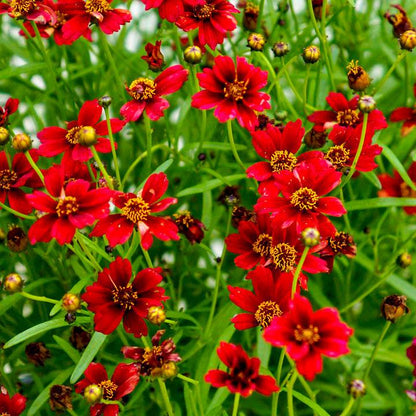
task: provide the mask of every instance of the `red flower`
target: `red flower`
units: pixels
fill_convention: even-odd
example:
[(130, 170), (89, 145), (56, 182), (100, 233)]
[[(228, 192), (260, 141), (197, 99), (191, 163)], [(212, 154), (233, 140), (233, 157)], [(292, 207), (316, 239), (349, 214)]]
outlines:
[(9, 98), (6, 102), (5, 106), (4, 107), (0, 107), (0, 127), (6, 126), (8, 123), (8, 116), (17, 111), (19, 103), (19, 100), (14, 98)]
[(70, 243), (74, 236), (76, 229), (81, 229), (92, 224), (98, 219), (107, 216), (109, 211), (109, 200), (111, 196), (111, 191), (106, 188), (91, 190), (90, 183), (81, 179), (66, 182), (63, 168), (58, 173), (56, 168), (53, 167), (45, 173), (45, 184), (48, 194), (40, 191), (36, 191), (32, 194), (26, 196), (33, 207), (44, 214), (33, 224), (28, 233), (29, 240), (33, 245), (37, 242), (49, 242), (53, 237), (62, 245), (66, 243)]
[[(93, 145), (97, 152), (106, 153), (111, 152), (111, 145), (109, 139), (100, 136), (108, 135), (107, 120), (99, 121), (102, 112), (102, 108), (98, 103), (98, 99), (90, 101), (86, 101), (81, 108), (77, 120), (68, 122), (66, 129), (55, 126), (51, 127), (47, 127), (40, 131), (37, 135), (41, 143), (39, 150), (39, 154), (46, 157), (52, 157), (64, 152), (62, 163), (67, 163), (73, 160), (82, 161), (86, 161), (92, 158), (92, 153), (88, 146), (80, 144), (78, 139), (79, 135), (83, 128), (88, 127), (94, 129), (97, 136), (97, 143)], [(118, 119), (111, 119), (110, 122), (113, 133), (119, 132), (124, 126), (124, 122)]]
[[(133, 391), (138, 383), (140, 378), (136, 368), (133, 364), (126, 364), (122, 363), (117, 365), (111, 378), (109, 380), (105, 367), (99, 363), (91, 363), (84, 372), (85, 378), (75, 385), (75, 391), (83, 395), (85, 390), (88, 386), (97, 385), (102, 389), (102, 399), (107, 400), (116, 401), (120, 399)], [(119, 406), (115, 404), (96, 403), (90, 409), (90, 416), (97, 416), (101, 415), (110, 416), (119, 416)]]
[(269, 258), (272, 241), (272, 222), (269, 214), (260, 214), (256, 216), (256, 221), (240, 221), (238, 227), (238, 233), (231, 234), (225, 238), (225, 242), (227, 246), (227, 250), (232, 253), (239, 254), (234, 261), (237, 267), (248, 270), (254, 267), (258, 264), (264, 265)]
[(326, 261), (329, 271), (332, 271), (334, 259), (335, 256), (342, 254), (349, 258), (355, 258), (357, 250), (356, 245), (352, 236), (345, 232), (338, 232), (338, 230), (335, 234), (327, 238), (327, 245), (319, 253), (322, 259)]
[(148, 309), (152, 306), (160, 306), (162, 301), (168, 298), (164, 294), (164, 289), (157, 286), (162, 280), (161, 268), (148, 268), (138, 272), (131, 284), (132, 267), (129, 260), (118, 257), (110, 265), (98, 274), (98, 280), (92, 286), (88, 286), (82, 298), (88, 305), (88, 309), (95, 313), (94, 320), (96, 331), (109, 334), (115, 330), (122, 320), (125, 331), (132, 334), (136, 337), (147, 335), (148, 331), (144, 318), (148, 316)]
[[(309, 121), (315, 124), (314, 129), (318, 131), (323, 131), (331, 128), (337, 125), (344, 127), (355, 127), (362, 122), (363, 116), (358, 109), (359, 96), (357, 95), (348, 101), (342, 93), (330, 92), (326, 100), (333, 111), (316, 111), (308, 117)], [(374, 110), (369, 113), (368, 122), (368, 126), (374, 130), (383, 129), (387, 127), (387, 123), (381, 111), (379, 110)]]
[(291, 297), (292, 276), (288, 274), (284, 274), (275, 279), (271, 270), (259, 265), (256, 269), (248, 273), (247, 279), (251, 279), (253, 285), (254, 293), (244, 288), (228, 286), (230, 294), (230, 301), (249, 313), (241, 313), (234, 316), (231, 320), (237, 330), (242, 330), (258, 326), (265, 328), (269, 326), (274, 316), (282, 316), (288, 309), (288, 304)]
[(170, 22), (175, 22), (179, 16), (180, 16), (184, 13), (184, 9), (183, 0), (140, 0), (146, 5), (145, 10), (148, 10), (152, 8), (158, 8), (159, 14), (162, 19), (166, 19)]
[[(268, 184), (264, 192), (264, 196), (260, 197), (255, 207), (260, 212), (271, 212), (273, 217), (279, 217), (282, 221), (282, 227), (286, 228), (295, 223), (298, 234), (307, 227), (319, 229), (322, 237), (330, 236), (337, 230), (325, 215), (340, 216), (347, 212), (339, 199), (335, 197), (323, 197), (341, 183), (342, 173), (334, 170), (330, 163), (320, 158), (313, 158), (302, 163), (291, 172), (283, 171), (276, 177), (273, 183)], [(277, 196), (280, 190), (283, 196)]]
[(161, 217), (156, 217), (150, 214), (162, 211), (178, 201), (176, 198), (166, 198), (158, 201), (166, 191), (168, 186), (168, 180), (164, 173), (150, 175), (143, 188), (137, 195), (132, 193), (115, 192), (113, 198), (113, 204), (121, 210), (121, 214), (113, 214), (99, 221), (89, 236), (106, 236), (111, 246), (122, 244), (128, 240), (136, 227), (141, 236), (141, 242), (144, 249), (148, 250), (151, 246), (153, 242), (153, 236), (164, 241), (179, 239), (177, 227), (173, 221), (167, 218)]
[(0, 414), (8, 416), (17, 416), (21, 414), (24, 410), (26, 405), (26, 398), (22, 395), (18, 393), (10, 397), (6, 389), (1, 385), (0, 392)]
[[(416, 126), (416, 102), (413, 107), (400, 107), (396, 109), (391, 113), (390, 120), (393, 122), (404, 121), (401, 130), (401, 135), (404, 136), (410, 133)], [(413, 88), (415, 99), (416, 97), (416, 82)]]
[[(5, 203), (7, 198), (11, 208), (26, 215), (32, 211), (32, 207), (28, 201), (24, 192), (19, 188), (24, 187), (38, 188), (42, 186), (42, 183), (28, 161), (25, 155), (21, 153), (18, 153), (14, 155), (11, 168), (9, 166), (5, 151), (0, 151), (0, 202)], [(37, 150), (31, 150), (30, 153), (35, 162), (38, 158)]]
[(88, 40), (91, 36), (90, 24), (94, 23), (98, 24), (99, 28), (106, 34), (111, 34), (120, 30), (120, 27), (126, 23), (130, 22), (132, 18), (131, 14), (128, 10), (120, 9), (113, 9), (111, 6), (112, 0), (88, 0), (84, 1), (60, 0), (61, 5), (64, 7), (68, 14), (73, 16), (66, 21), (62, 28), (63, 35), (66, 41), (72, 43), (81, 36), (85, 36)]
[(23, 19), (30, 20), (36, 22), (51, 22), (52, 25), (56, 20), (56, 16), (52, 9), (48, 5), (41, 1), (33, 0), (6, 0), (6, 3), (0, 3), (0, 14), (8, 13), (11, 18), (18, 19)]
[(149, 69), (156, 72), (161, 71), (164, 64), (164, 57), (160, 49), (161, 45), (161, 41), (157, 40), (155, 44), (147, 43), (145, 47), (145, 52), (146, 50), (147, 55), (140, 57), (148, 63)]
[(221, 122), (236, 118), (241, 125), (249, 130), (253, 130), (258, 124), (258, 120), (255, 111), (262, 111), (270, 108), (270, 96), (265, 93), (258, 91), (267, 84), (267, 72), (255, 67), (247, 62), (246, 58), (238, 57), (236, 67), (233, 61), (229, 56), (219, 56), (215, 58), (213, 69), (204, 68), (203, 73), (198, 73), (197, 76), (201, 87), (206, 89), (199, 92), (192, 97), (192, 106), (204, 110), (216, 107), (214, 113), (215, 117)]
[[(395, 169), (393, 172), (393, 177), (385, 173), (378, 176), (382, 186), (382, 190), (378, 191), (378, 197), (397, 197), (412, 198), (416, 198), (416, 191), (409, 187), (403, 180), (399, 174)], [(416, 186), (416, 162), (413, 162), (408, 170), (408, 175)], [(416, 207), (410, 207), (403, 207), (404, 211), (409, 215), (416, 215)]]
[(226, 36), (227, 32), (232, 31), (236, 28), (237, 22), (232, 13), (240, 13), (228, 0), (184, 0), (185, 12), (178, 17), (175, 23), (178, 27), (187, 32), (198, 28), (198, 38), (201, 45), (209, 45), (210, 49), (215, 49), (218, 44), (222, 44)]
[(189, 71), (185, 69), (180, 65), (174, 65), (165, 70), (154, 80), (147, 78), (140, 77), (135, 80), (128, 87), (126, 84), (126, 90), (133, 99), (122, 106), (119, 113), (129, 122), (138, 120), (142, 114), (144, 110), (150, 119), (156, 121), (164, 115), (163, 111), (169, 107), (169, 102), (161, 96), (163, 95), (169, 95), (179, 90), (187, 79)]
[(210, 370), (205, 376), (205, 381), (209, 383), (214, 387), (227, 387), (231, 393), (238, 393), (247, 398), (254, 391), (267, 396), (279, 390), (274, 378), (270, 376), (259, 375), (260, 360), (256, 357), (250, 358), (240, 345), (235, 345), (231, 343), (221, 342), (217, 352), (221, 361), (229, 368), (229, 372), (218, 370)]
[(295, 295), (294, 300), (290, 302), (289, 311), (282, 316), (274, 318), (271, 324), (264, 332), (264, 337), (266, 341), (277, 347), (285, 347), (288, 354), (296, 363), (296, 367), (299, 373), (304, 376), (307, 380), (312, 381), (318, 373), (322, 371), (323, 364), (322, 355), (330, 357), (336, 357), (349, 353), (347, 344), (350, 336), (353, 334), (353, 330), (340, 321), (338, 311), (334, 308), (323, 308), (314, 312), (309, 300), (299, 295)]

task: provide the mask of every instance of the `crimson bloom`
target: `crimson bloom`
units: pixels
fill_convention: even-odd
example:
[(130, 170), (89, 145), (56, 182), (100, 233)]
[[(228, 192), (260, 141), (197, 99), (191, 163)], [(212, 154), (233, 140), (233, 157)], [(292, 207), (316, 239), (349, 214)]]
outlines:
[[(341, 93), (330, 92), (326, 99), (327, 102), (333, 111), (316, 111), (308, 117), (309, 121), (315, 124), (313, 128), (317, 131), (323, 131), (338, 125), (345, 128), (348, 127), (355, 127), (363, 121), (363, 114), (358, 109), (359, 96), (355, 95), (352, 99), (348, 101), (345, 96)], [(382, 112), (379, 110), (374, 110), (369, 113), (368, 122), (368, 127), (374, 130), (383, 129), (387, 127), (387, 123)]]
[(157, 286), (162, 280), (161, 268), (148, 268), (138, 272), (131, 284), (132, 268), (129, 260), (118, 257), (110, 265), (98, 274), (98, 280), (92, 286), (88, 286), (82, 298), (88, 305), (88, 309), (95, 313), (94, 320), (96, 331), (109, 334), (115, 330), (122, 320), (125, 331), (132, 334), (136, 337), (147, 335), (148, 331), (144, 318), (148, 316), (148, 309), (152, 306), (160, 306), (162, 301), (168, 298), (164, 294), (164, 289)]
[[(393, 172), (393, 177), (385, 173), (378, 175), (382, 188), (378, 193), (378, 197), (397, 197), (412, 198), (416, 198), (416, 191), (412, 189), (409, 185), (405, 183), (398, 172), (395, 169)], [(416, 162), (413, 162), (407, 171), (409, 176), (412, 180), (416, 186)], [(411, 207), (403, 207), (404, 211), (409, 215), (416, 215), (416, 207), (409, 206)]]
[(134, 99), (121, 106), (120, 113), (128, 122), (138, 120), (142, 114), (144, 110), (150, 119), (156, 121), (164, 115), (163, 111), (169, 107), (169, 102), (162, 96), (171, 94), (179, 90), (187, 79), (189, 71), (180, 65), (175, 65), (166, 69), (162, 72), (153, 80), (146, 78), (140, 77), (135, 80), (128, 87), (126, 84), (126, 92)]
[[(32, 207), (27, 199), (26, 195), (20, 187), (25, 187), (38, 188), (42, 186), (42, 183), (28, 161), (26, 157), (23, 153), (18, 153), (14, 155), (11, 166), (10, 168), (9, 166), (7, 157), (4, 151), (0, 151), (0, 202), (5, 203), (7, 199), (11, 208), (26, 215), (32, 211)], [(37, 150), (31, 150), (30, 153), (34, 161), (38, 160)]]
[[(37, 135), (41, 143), (39, 150), (39, 154), (46, 157), (52, 157), (64, 152), (63, 163), (68, 163), (73, 160), (82, 161), (87, 161), (93, 156), (89, 147), (80, 143), (79, 138), (85, 128), (94, 130), (98, 140), (94, 146), (97, 152), (106, 153), (111, 152), (111, 145), (109, 139), (102, 137), (108, 134), (107, 122), (104, 120), (100, 122), (102, 112), (102, 108), (99, 104), (97, 99), (84, 103), (79, 112), (78, 119), (74, 121), (67, 122), (67, 128), (65, 129), (57, 126), (47, 127), (40, 131)], [(111, 128), (113, 133), (119, 132), (123, 127), (125, 123), (121, 120), (117, 119), (110, 119)]]
[[(410, 133), (416, 126), (416, 101), (413, 107), (400, 107), (396, 109), (391, 113), (390, 118), (391, 121), (394, 122), (404, 121), (404, 122), (401, 128), (401, 135), (404, 136)], [(416, 84), (415, 82), (413, 89), (414, 95), (416, 99)]]
[(203, 72), (197, 74), (199, 81), (201, 87), (206, 89), (199, 92), (192, 97), (192, 106), (203, 110), (210, 109), (215, 107), (214, 115), (221, 122), (236, 118), (241, 125), (249, 130), (253, 130), (258, 124), (258, 120), (255, 111), (262, 111), (270, 108), (270, 95), (258, 91), (267, 84), (267, 72), (248, 63), (246, 58), (238, 57), (236, 66), (230, 56), (219, 56), (215, 58), (213, 68), (204, 68)]
[(148, 250), (151, 246), (153, 242), (153, 236), (164, 241), (179, 239), (177, 226), (173, 221), (167, 218), (153, 216), (152, 213), (160, 212), (177, 202), (176, 198), (166, 198), (159, 200), (166, 191), (168, 186), (168, 179), (164, 173), (150, 175), (143, 188), (137, 195), (132, 193), (115, 192), (113, 198), (113, 204), (121, 210), (121, 214), (112, 214), (105, 218), (99, 221), (89, 236), (106, 236), (111, 246), (122, 244), (128, 240), (136, 227), (141, 236), (141, 242), (144, 249)]
[(227, 32), (233, 31), (237, 27), (237, 22), (232, 13), (240, 13), (228, 0), (184, 0), (184, 12), (178, 18), (175, 23), (178, 27), (187, 32), (191, 30), (198, 29), (198, 38), (201, 45), (208, 45), (211, 49), (215, 49), (218, 44), (222, 44), (226, 36)]
[(106, 34), (111, 34), (120, 30), (121, 26), (129, 22), (132, 18), (131, 14), (128, 10), (120, 9), (113, 9), (111, 6), (112, 0), (85, 0), (87, 1), (59, 0), (65, 10), (71, 17), (63, 24), (62, 31), (65, 40), (71, 43), (83, 35), (87, 39), (91, 37), (91, 33), (90, 24), (94, 23), (98, 24), (99, 28)]
[[(282, 221), (281, 227), (286, 228), (295, 223), (298, 234), (306, 228), (316, 228), (324, 238), (337, 230), (325, 215), (341, 216), (347, 212), (338, 198), (324, 196), (340, 184), (342, 173), (336, 171), (326, 159), (314, 158), (301, 163), (291, 171), (282, 171), (274, 181), (267, 186), (255, 207), (260, 212), (271, 212), (273, 217), (279, 217)], [(283, 196), (277, 196), (280, 190)]]
[(290, 298), (291, 298), (292, 276), (287, 274), (280, 276), (276, 280), (271, 270), (259, 265), (256, 269), (248, 273), (247, 279), (251, 279), (253, 286), (254, 293), (244, 288), (228, 286), (230, 301), (249, 313), (241, 313), (234, 316), (231, 320), (237, 330), (242, 330), (258, 326), (265, 328), (269, 326), (274, 316), (281, 316), (287, 311)]
[(17, 111), (19, 103), (19, 100), (14, 98), (9, 98), (6, 102), (6, 103), (4, 107), (0, 107), (0, 127), (6, 126), (8, 123), (8, 119), (9, 115), (10, 115)]
[(147, 55), (140, 57), (147, 62), (149, 69), (156, 72), (161, 71), (164, 64), (164, 57), (160, 49), (161, 45), (161, 41), (157, 40), (154, 46), (150, 42), (145, 45), (145, 50)]
[(354, 258), (356, 255), (357, 249), (356, 245), (352, 236), (347, 233), (342, 231), (340, 232), (336, 231), (335, 234), (327, 238), (327, 245), (319, 253), (321, 258), (326, 261), (329, 271), (332, 271), (335, 256), (340, 255), (344, 255), (348, 258)]
[[(120, 399), (133, 391), (138, 383), (140, 378), (136, 368), (133, 364), (126, 364), (122, 363), (117, 365), (110, 380), (106, 370), (102, 364), (92, 362), (84, 372), (85, 378), (75, 385), (75, 391), (83, 395), (88, 386), (97, 385), (102, 391), (102, 400), (112, 400), (116, 401)], [(90, 416), (97, 416), (101, 415), (110, 416), (119, 416), (119, 406), (116, 404), (105, 404), (100, 402), (90, 407)]]
[(0, 14), (8, 13), (11, 18), (18, 19), (23, 19), (30, 20), (36, 22), (51, 22), (52, 25), (56, 20), (56, 16), (52, 9), (46, 4), (42, 1), (32, 0), (6, 0), (6, 3), (0, 3)]
[(45, 186), (48, 193), (38, 191), (26, 196), (32, 206), (44, 214), (33, 224), (28, 233), (29, 240), (33, 245), (37, 242), (48, 242), (54, 237), (60, 245), (70, 243), (74, 236), (76, 229), (81, 229), (92, 224), (98, 219), (107, 216), (109, 212), (109, 200), (111, 196), (111, 191), (107, 188), (95, 189), (91, 189), (90, 182), (80, 179), (67, 182), (65, 180), (64, 169), (60, 169), (58, 173), (56, 168), (53, 167), (45, 173)]
[(231, 393), (238, 393), (247, 398), (254, 391), (267, 396), (279, 390), (273, 377), (265, 375), (259, 375), (260, 360), (255, 357), (250, 358), (240, 345), (235, 345), (231, 343), (221, 342), (217, 352), (221, 361), (228, 367), (229, 371), (215, 370), (210, 370), (205, 376), (205, 381), (209, 383), (214, 387), (227, 387)]
[(26, 398), (22, 395), (18, 393), (10, 397), (6, 389), (1, 386), (0, 393), (0, 414), (8, 416), (17, 416), (21, 414), (24, 410), (26, 405)]
[(169, 21), (170, 22), (175, 22), (179, 16), (180, 16), (184, 13), (184, 9), (183, 0), (141, 0), (145, 5), (145, 10), (148, 10), (152, 8), (157, 8), (159, 13), (160, 17)]
[(311, 382), (318, 373), (322, 372), (323, 364), (322, 355), (330, 357), (337, 357), (349, 353), (347, 343), (354, 331), (340, 320), (338, 312), (335, 308), (323, 308), (314, 312), (308, 299), (296, 294), (294, 298), (290, 303), (288, 312), (282, 316), (274, 318), (269, 327), (264, 330), (264, 337), (266, 341), (277, 347), (286, 347), (287, 354), (295, 361), (298, 372)]

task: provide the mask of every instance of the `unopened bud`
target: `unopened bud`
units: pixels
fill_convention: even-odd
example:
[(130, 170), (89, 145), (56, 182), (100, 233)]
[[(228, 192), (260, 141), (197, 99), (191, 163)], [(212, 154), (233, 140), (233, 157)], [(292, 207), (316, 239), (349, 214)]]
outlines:
[(108, 108), (111, 104), (112, 102), (112, 98), (109, 96), (103, 96), (97, 100), (100, 106), (104, 108)]
[(373, 97), (368, 95), (364, 95), (359, 99), (358, 103), (358, 107), (361, 112), (365, 113), (369, 113), (375, 109), (376, 107), (376, 102)]
[(303, 52), (302, 56), (305, 63), (310, 63), (312, 64), (317, 62), (320, 58), (320, 49), (316, 46), (312, 45), (307, 47), (306, 47)]
[(29, 241), (27, 236), (25, 232), (21, 227), (15, 226), (11, 226), (7, 234), (7, 245), (9, 249), (10, 250), (14, 252), (20, 252), (25, 250), (27, 246)]
[(363, 381), (358, 379), (354, 379), (348, 384), (347, 389), (348, 394), (352, 396), (355, 399), (364, 396), (366, 393), (366, 387)]
[(347, 77), (348, 75), (348, 80), (349, 86), (352, 90), (357, 91), (362, 91), (366, 89), (370, 85), (371, 81), (369, 76), (363, 67), (358, 65), (358, 61), (351, 61), (347, 67), (348, 71)]
[(266, 41), (263, 35), (258, 33), (251, 33), (248, 37), (247, 42), (247, 46), (253, 51), (262, 51)]
[(402, 295), (391, 295), (383, 299), (381, 306), (381, 312), (384, 318), (385, 319), (394, 323), (398, 319), (405, 314), (409, 313), (410, 309), (406, 306), (407, 297)]
[(15, 273), (11, 273), (4, 278), (3, 283), (3, 288), (4, 290), (12, 293), (17, 292), (22, 290), (23, 284), (23, 280), (19, 274)]
[(97, 143), (97, 137), (95, 129), (91, 126), (83, 126), (79, 131), (77, 135), (78, 143), (84, 146), (91, 146)]
[(202, 58), (202, 53), (201, 48), (196, 45), (191, 45), (186, 48), (184, 52), (184, 57), (185, 61), (191, 64), (197, 64), (201, 62)]
[(69, 312), (65, 315), (64, 320), (69, 324), (71, 324), (75, 322), (77, 317), (76, 313), (74, 312)]
[(25, 152), (31, 149), (32, 145), (32, 142), (29, 136), (23, 133), (14, 136), (12, 140), (12, 147), (18, 152)]
[(84, 397), (88, 403), (92, 405), (97, 403), (101, 400), (102, 396), (102, 389), (96, 384), (92, 384), (85, 388), (84, 393)]
[(277, 42), (273, 45), (272, 50), (273, 52), (276, 57), (281, 57), (286, 55), (289, 51), (289, 45), (285, 42)]
[(162, 369), (161, 374), (162, 372), (162, 377), (166, 379), (169, 378), (175, 377), (177, 373), (177, 367), (175, 363), (173, 362), (167, 362), (162, 365)]
[(406, 268), (410, 266), (412, 261), (412, 258), (409, 252), (404, 252), (397, 257), (396, 262), (397, 265), (402, 268)]
[(399, 41), (401, 48), (406, 50), (411, 51), (416, 47), (416, 30), (412, 29), (406, 31), (400, 36)]
[(307, 228), (302, 231), (301, 235), (302, 239), (303, 242), (306, 247), (313, 247), (319, 244), (320, 240), (320, 235), (319, 231), (315, 228)]
[(160, 325), (162, 323), (166, 320), (166, 315), (165, 310), (159, 307), (153, 306), (149, 308), (148, 313), (148, 320), (152, 323), (156, 325)]
[(324, 131), (321, 132), (316, 130), (312, 128), (311, 130), (307, 132), (304, 138), (304, 141), (306, 145), (310, 148), (315, 149), (323, 147), (326, 144), (327, 140), (327, 133)]
[(2, 127), (0, 127), (0, 145), (4, 145), (8, 143), (10, 137), (9, 132), (6, 128)]
[(62, 306), (65, 310), (69, 312), (73, 312), (79, 309), (80, 307), (81, 301), (79, 297), (77, 295), (69, 293), (67, 293), (63, 296), (62, 301)]

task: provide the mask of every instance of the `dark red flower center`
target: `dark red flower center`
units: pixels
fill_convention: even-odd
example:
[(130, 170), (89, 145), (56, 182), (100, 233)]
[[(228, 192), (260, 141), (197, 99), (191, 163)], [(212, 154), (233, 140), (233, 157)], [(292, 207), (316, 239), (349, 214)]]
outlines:
[(193, 11), (194, 17), (200, 20), (207, 20), (211, 18), (211, 16), (215, 9), (215, 5), (207, 4), (203, 4), (205, 5), (199, 5), (195, 6)]
[(223, 92), (224, 91), (225, 98), (230, 98), (235, 101), (238, 101), (243, 99), (245, 94), (247, 90), (247, 82), (245, 81), (235, 81), (231, 83), (226, 82), (225, 85)]
[(20, 17), (25, 16), (32, 12), (37, 8), (37, 4), (36, 0), (11, 0), (10, 3), (10, 7), (12, 10), (13, 15), (17, 18)]
[(315, 209), (319, 200), (319, 196), (317, 195), (315, 191), (307, 187), (302, 187), (293, 193), (290, 199), (290, 203), (295, 207), (303, 211), (307, 211)]
[[(400, 185), (400, 188), (401, 196), (407, 198), (416, 198), (416, 191), (415, 191), (411, 188), (404, 182), (403, 181)], [(1, 171), (0, 173), (0, 187), (1, 185)]]
[(350, 151), (344, 147), (344, 143), (340, 145), (332, 146), (327, 152), (324, 157), (327, 160), (336, 168), (334, 169), (341, 169), (349, 159)]
[(296, 262), (297, 250), (293, 246), (286, 243), (280, 243), (270, 248), (270, 254), (273, 260), (275, 267), (279, 269), (283, 272), (289, 272), (294, 266)]
[(131, 83), (127, 91), (130, 96), (136, 100), (141, 101), (148, 100), (154, 97), (156, 93), (156, 85), (153, 80), (147, 78), (139, 77)]
[(302, 328), (302, 326), (298, 324), (296, 328), (294, 331), (294, 336), (297, 342), (308, 343), (312, 345), (320, 340), (320, 337), (318, 328), (312, 325), (310, 325), (306, 328)]
[(7, 169), (0, 171), (0, 190), (6, 190), (4, 191), (10, 190), (11, 186), (16, 182), (18, 178), (17, 174), (14, 171)]
[(263, 233), (258, 236), (257, 240), (253, 243), (252, 247), (253, 251), (261, 256), (265, 257), (269, 256), (272, 243), (272, 237), (265, 233)]
[(151, 213), (151, 211), (148, 203), (144, 201), (141, 197), (136, 197), (138, 198), (133, 198), (129, 199), (122, 209), (121, 212), (127, 219), (136, 224), (141, 221), (146, 221)]
[(354, 243), (352, 236), (347, 233), (343, 232), (336, 232), (335, 235), (329, 238), (328, 241), (330, 247), (334, 252), (336, 254), (341, 253), (349, 247), (355, 244)]
[(111, 9), (109, 2), (105, 0), (86, 0), (85, 7), (86, 11), (91, 14), (98, 13), (102, 14), (106, 12)]
[(337, 114), (336, 119), (338, 124), (342, 126), (355, 126), (359, 120), (358, 114), (358, 110), (355, 110), (347, 109), (344, 111), (338, 111)]
[(258, 305), (257, 311), (255, 312), (254, 316), (256, 320), (263, 329), (269, 326), (272, 320), (276, 316), (281, 316), (283, 313), (277, 303), (271, 300), (267, 300), (269, 301), (264, 301)]
[(133, 289), (131, 285), (126, 286), (119, 286), (115, 287), (112, 291), (113, 301), (122, 308), (126, 310), (130, 310), (135, 305), (138, 298), (138, 294)]
[(75, 197), (71, 196), (67, 196), (62, 199), (59, 199), (59, 200), (56, 206), (56, 212), (58, 216), (59, 217), (63, 217), (68, 216), (72, 214), (77, 213), (79, 209), (79, 205)]
[(273, 172), (279, 173), (284, 170), (292, 171), (295, 166), (296, 166), (297, 160), (296, 156), (292, 153), (285, 150), (277, 150), (272, 154), (270, 162)]
[(112, 400), (116, 391), (117, 391), (118, 387), (119, 386), (110, 380), (106, 380), (101, 382), (97, 385), (102, 389), (102, 395), (103, 399), (108, 400)]

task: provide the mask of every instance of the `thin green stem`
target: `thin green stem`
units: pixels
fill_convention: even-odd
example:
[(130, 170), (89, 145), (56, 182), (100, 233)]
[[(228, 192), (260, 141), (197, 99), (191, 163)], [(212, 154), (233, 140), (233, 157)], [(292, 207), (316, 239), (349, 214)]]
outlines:
[(169, 396), (167, 391), (166, 386), (163, 380), (159, 378), (157, 378), (158, 383), (161, 391), (163, 400), (164, 402), (165, 408), (169, 416), (174, 416), (174, 415), (171, 403), (170, 404)]
[(96, 270), (102, 271), (102, 269), (100, 265), (98, 263), (95, 258), (87, 247), (82, 240), (82, 238), (79, 238), (79, 230), (77, 230), (74, 237), (76, 241), (77, 241), (83, 252), (84, 252), (91, 262)]
[(305, 246), (298, 264), (293, 277), (292, 285), (291, 298), (293, 299), (296, 292), (297, 285), (298, 279), (302, 269), (304, 263), (309, 251), (309, 247)]
[(29, 151), (25, 151), (24, 153), (27, 159), (31, 166), (35, 171), (38, 176), (42, 182), (45, 187), (45, 185), (44, 176), (38, 167), (30, 154), (30, 152)]
[(90, 149), (93, 155), (95, 162), (96, 162), (101, 173), (105, 179), (107, 183), (108, 189), (109, 187), (112, 191), (114, 189), (113, 182), (112, 178), (110, 177), (105, 168), (94, 146), (90, 146)]
[(307, 101), (308, 83), (311, 65), (312, 64), (306, 64), (306, 75), (304, 80), (303, 93), (303, 110), (306, 117), (307, 115), (307, 108), (306, 110)]
[(351, 397), (347, 404), (347, 405), (344, 409), (340, 416), (345, 416), (349, 415), (349, 414), (353, 407), (355, 403), (355, 399), (352, 397)]
[(18, 217), (20, 217), (24, 219), (35, 220), (36, 220), (36, 217), (34, 216), (23, 214), (13, 209), (1, 202), (0, 203), (0, 208), (4, 209), (5, 210)]
[(17, 292), (21, 295), (29, 299), (36, 301), (50, 303), (55, 304), (59, 304), (60, 302), (60, 301), (46, 297), (42, 296), (33, 295), (29, 293), (23, 291), (21, 292)]
[[(141, 248), (147, 264), (149, 268), (153, 268), (153, 264), (151, 259), (150, 258), (149, 254), (147, 250), (143, 248), (142, 244), (140, 243)], [(139, 234), (138, 232), (137, 234)]]
[(227, 131), (230, 144), (232, 152), (236, 161), (241, 168), (242, 168), (244, 172), (246, 172), (246, 168), (242, 162), (237, 152), (234, 140), (232, 129), (232, 121), (231, 119), (227, 121)]
[(193, 379), (183, 375), (179, 373), (178, 373), (176, 377), (177, 377), (187, 382), (195, 385), (199, 385), (199, 381)]
[(232, 413), (232, 416), (237, 416), (238, 412), (239, 403), (240, 399), (240, 393), (236, 393), (234, 397), (234, 401)]
[(386, 73), (383, 78), (382, 78), (373, 92), (373, 96), (375, 96), (379, 90), (383, 87), (385, 83), (396, 68), (399, 63), (407, 56), (409, 52), (405, 50), (403, 50), (397, 57), (395, 61), (390, 68)]
[(294, 411), (293, 400), (293, 387), (296, 380), (298, 374), (296, 370), (295, 370), (292, 376), (287, 385), (287, 402), (288, 412), (288, 416), (293, 416), (295, 415)]
[(118, 188), (120, 191), (121, 181), (120, 173), (119, 171), (118, 160), (115, 147), (115, 143), (112, 131), (111, 123), (109, 113), (108, 107), (105, 107), (104, 110), (107, 124), (108, 134), (110, 141), (111, 148), (114, 166), (115, 169)]
[[(283, 348), (280, 355), (277, 368), (276, 377), (276, 384), (280, 386), (280, 382), (283, 365), (284, 360), (285, 356), (285, 348)], [(280, 392), (280, 390), (277, 392), (273, 393), (272, 402), (271, 416), (277, 416), (278, 404), (278, 400)]]
[(146, 148), (147, 154), (145, 166), (145, 171), (149, 176), (151, 172), (152, 154), (152, 129), (150, 124), (150, 120), (146, 113), (143, 113), (143, 118), (145, 127), (146, 137)]

